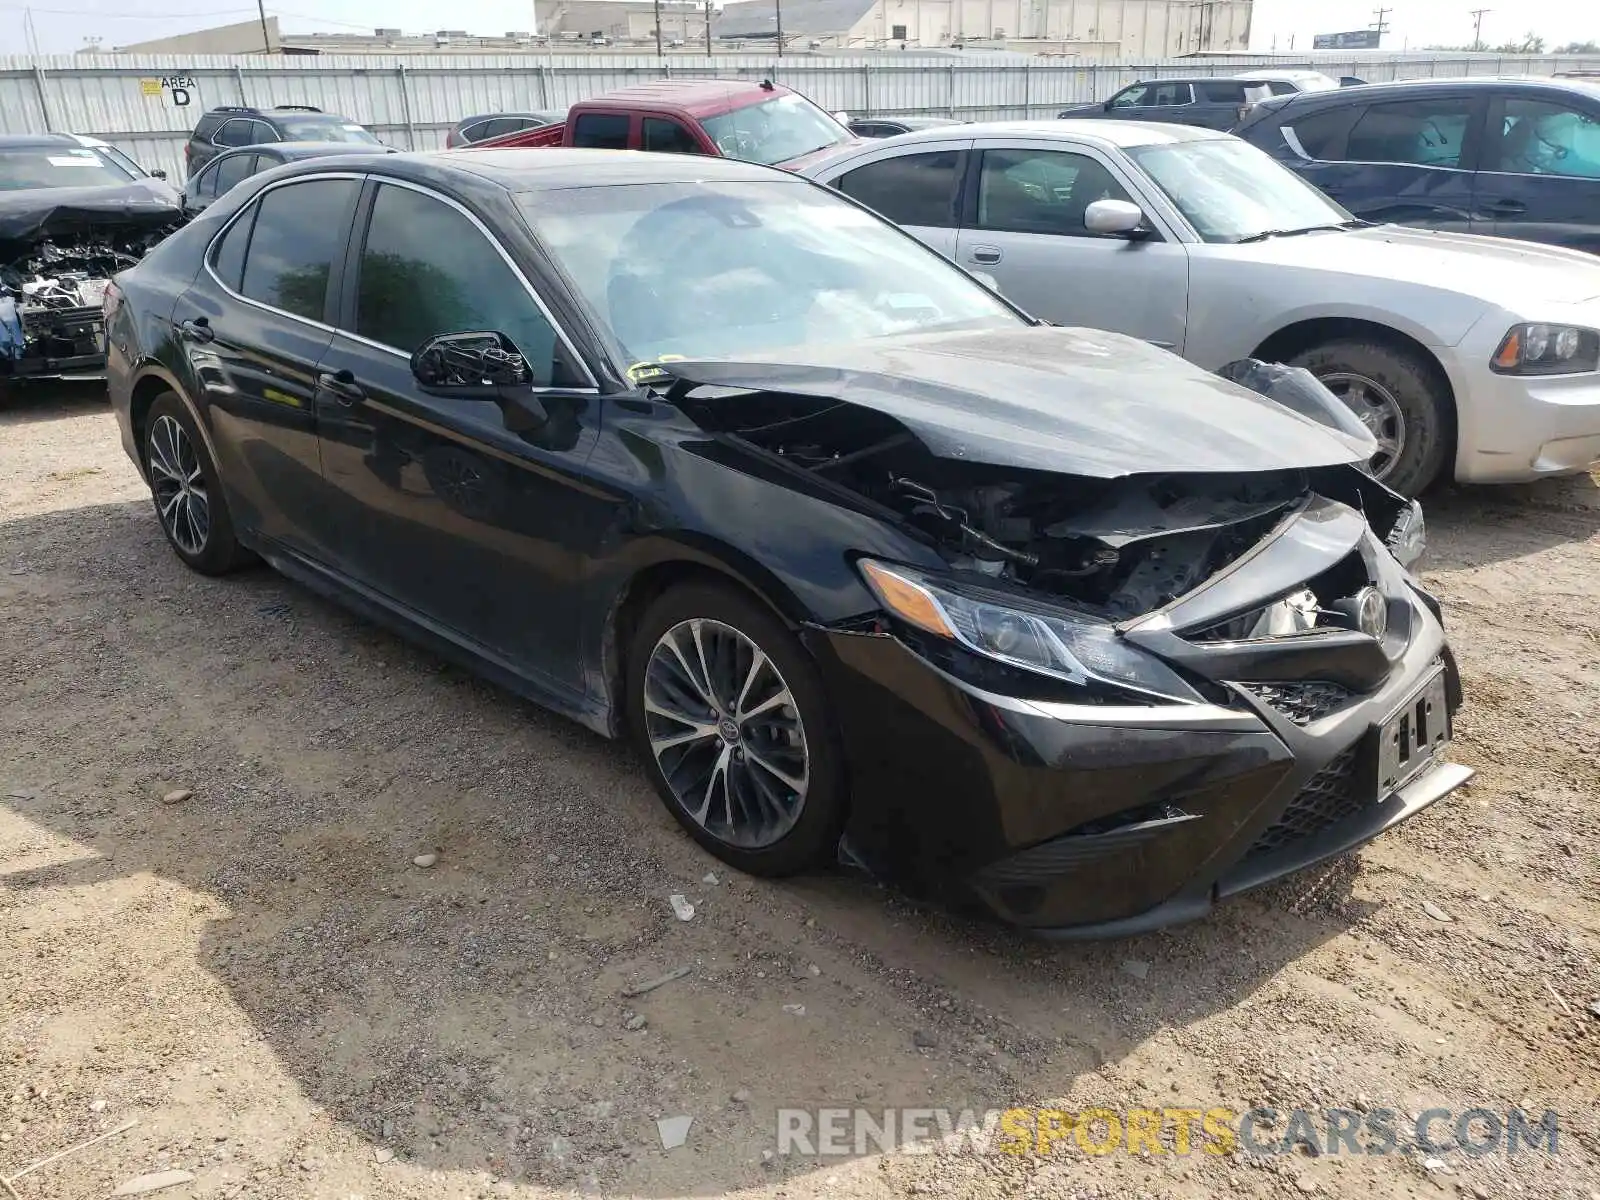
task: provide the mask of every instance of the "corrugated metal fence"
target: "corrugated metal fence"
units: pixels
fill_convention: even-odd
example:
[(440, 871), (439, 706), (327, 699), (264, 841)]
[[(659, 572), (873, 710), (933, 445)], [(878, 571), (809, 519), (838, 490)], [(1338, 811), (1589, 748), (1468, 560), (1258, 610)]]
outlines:
[[(0, 133), (67, 131), (102, 137), (150, 168), (163, 167), (178, 181), (184, 176), (183, 145), (200, 112), (219, 104), (307, 104), (360, 121), (389, 143), (414, 150), (440, 147), (449, 128), (465, 114), (558, 107), (638, 81), (663, 77), (770, 77), (800, 91), (834, 112), (944, 115), (976, 120), (1049, 117), (1066, 104), (1107, 97), (1124, 84), (1165, 74), (1229, 74), (1255, 66), (1310, 67), (1312, 63), (1244, 56), (1092, 65), (1018, 56), (859, 56), (669, 55), (664, 62), (651, 55), (521, 55), (489, 57), (454, 55), (271, 57), (79, 56), (35, 59), (0, 56)], [(1318, 62), (1314, 68), (1335, 75), (1355, 75), (1372, 82), (1430, 76), (1553, 74), (1558, 71), (1600, 70), (1600, 58), (1471, 56)]]

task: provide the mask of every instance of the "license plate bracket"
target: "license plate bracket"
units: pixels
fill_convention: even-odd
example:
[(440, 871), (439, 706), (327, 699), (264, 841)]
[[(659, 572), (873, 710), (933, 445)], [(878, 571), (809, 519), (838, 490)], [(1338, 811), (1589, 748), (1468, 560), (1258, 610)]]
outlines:
[(1431, 764), (1450, 740), (1451, 733), (1446, 692), (1444, 667), (1440, 665), (1379, 728), (1378, 751), (1378, 787), (1380, 798), (1396, 790)]

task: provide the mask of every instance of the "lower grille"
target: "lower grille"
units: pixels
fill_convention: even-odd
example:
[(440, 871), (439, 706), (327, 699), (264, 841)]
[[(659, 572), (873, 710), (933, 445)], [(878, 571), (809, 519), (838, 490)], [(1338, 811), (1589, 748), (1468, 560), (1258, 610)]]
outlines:
[(1361, 788), (1358, 767), (1358, 747), (1351, 747), (1314, 775), (1273, 825), (1263, 832), (1246, 856), (1252, 858), (1272, 853), (1318, 834), (1329, 827), (1358, 813), (1375, 799)]
[(1303, 726), (1330, 714), (1348, 704), (1356, 694), (1340, 684), (1322, 681), (1306, 681), (1283, 683), (1246, 683), (1240, 685), (1243, 689), (1273, 707), (1297, 725)]

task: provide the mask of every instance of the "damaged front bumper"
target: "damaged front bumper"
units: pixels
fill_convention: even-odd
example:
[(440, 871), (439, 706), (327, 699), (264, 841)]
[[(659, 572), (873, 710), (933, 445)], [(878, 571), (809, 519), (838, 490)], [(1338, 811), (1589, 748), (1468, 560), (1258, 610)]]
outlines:
[(1001, 918), (1050, 937), (1122, 936), (1200, 917), (1218, 900), (1336, 856), (1385, 832), (1462, 785), (1473, 773), (1442, 758), (1461, 687), (1436, 609), (1367, 531), (1343, 544), (1326, 521), (1314, 528), (1328, 556), (1363, 564), (1390, 604), (1390, 629), (1382, 639), (1340, 632), (1246, 641), (1213, 640), (1204, 632), (1247, 591), (1319, 567), (1306, 554), (1315, 539), (1289, 537), (1153, 617), (1131, 623), (1124, 635), (1187, 673), (1206, 693), (1206, 703), (1134, 705), (1069, 704), (998, 694), (951, 673), (886, 628), (807, 631), (835, 703), (853, 786), (847, 848), (868, 869), (920, 893), (946, 899), (975, 898)]
[(0, 296), (0, 380), (39, 380), (102, 375), (105, 367), (105, 334), (103, 310), (98, 306), (46, 307), (16, 303), (12, 298)]

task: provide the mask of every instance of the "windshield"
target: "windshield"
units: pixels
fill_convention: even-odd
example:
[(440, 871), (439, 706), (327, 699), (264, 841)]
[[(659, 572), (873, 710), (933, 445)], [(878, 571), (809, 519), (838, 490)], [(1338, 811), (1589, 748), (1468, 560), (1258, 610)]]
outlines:
[(917, 241), (840, 197), (799, 182), (673, 183), (581, 188), (518, 195), (518, 204), (539, 238), (633, 365), (670, 358), (731, 358), (790, 347), (934, 330), (1017, 326), (1024, 320), (981, 284)]
[(1231, 243), (1273, 232), (1293, 232), (1351, 222), (1351, 214), (1254, 146), (1232, 138), (1132, 147), (1126, 152), (1141, 166), (1207, 242)]
[(343, 142), (375, 145), (380, 144), (378, 139), (361, 125), (335, 117), (279, 119), (284, 132), (287, 141)]
[(788, 94), (702, 120), (702, 126), (724, 156), (768, 165), (772, 165), (795, 159), (820, 149), (850, 141), (852, 134), (829, 115), (800, 95)]
[(0, 191), (78, 187), (119, 186), (137, 177), (91, 148), (66, 147), (42, 147), (0, 151)]

